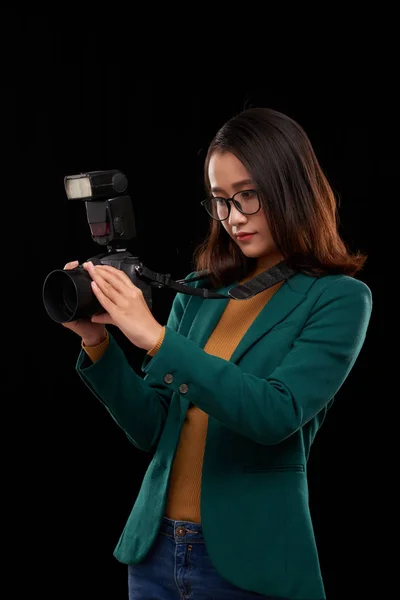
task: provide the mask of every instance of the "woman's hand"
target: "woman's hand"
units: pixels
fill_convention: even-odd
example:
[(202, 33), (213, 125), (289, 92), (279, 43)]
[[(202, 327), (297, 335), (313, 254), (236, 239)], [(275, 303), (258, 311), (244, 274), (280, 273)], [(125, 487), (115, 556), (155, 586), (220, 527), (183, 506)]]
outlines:
[[(99, 344), (105, 340), (107, 332), (104, 324), (101, 324), (93, 322), (89, 319), (80, 319), (62, 323), (65, 328), (69, 329), (82, 338), (83, 342), (86, 346), (94, 346)], [(71, 270), (79, 266), (78, 260), (69, 262), (65, 265), (64, 270)]]
[(92, 289), (98, 300), (107, 313), (103, 314), (93, 315), (91, 319), (92, 323), (112, 324), (118, 327), (134, 345), (148, 351), (156, 344), (163, 328), (154, 318), (148, 306), (141, 289), (134, 285), (125, 272), (107, 265), (94, 265), (90, 262), (83, 265), (92, 279)]

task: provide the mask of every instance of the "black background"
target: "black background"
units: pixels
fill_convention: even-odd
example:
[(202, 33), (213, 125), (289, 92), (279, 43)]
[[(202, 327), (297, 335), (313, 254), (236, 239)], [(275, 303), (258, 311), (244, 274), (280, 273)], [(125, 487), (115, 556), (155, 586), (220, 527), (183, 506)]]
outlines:
[[(100, 41), (67, 43), (62, 36), (41, 48), (36, 60), (24, 74), (25, 102), (18, 95), (14, 112), (18, 131), (23, 132), (23, 171), (29, 185), (24, 187), (27, 228), (23, 243), (25, 262), (24, 299), (15, 298), (20, 335), (10, 336), (15, 368), (10, 371), (8, 393), (16, 399), (18, 439), (22, 443), (18, 465), (12, 472), (13, 489), (19, 489), (15, 501), (20, 531), (10, 553), (29, 582), (29, 590), (42, 598), (108, 598), (115, 600), (127, 598), (126, 569), (111, 556), (134, 501), (150, 457), (131, 446), (120, 428), (83, 385), (74, 369), (80, 346), (78, 337), (48, 319), (41, 301), (41, 287), (46, 274), (73, 259), (82, 260), (102, 250), (91, 239), (83, 203), (67, 201), (64, 190), (63, 176), (90, 170), (118, 168), (127, 174), (138, 234), (129, 249), (153, 270), (181, 278), (192, 270), (192, 252), (207, 231), (207, 217), (199, 203), (203, 197), (202, 166), (207, 146), (218, 127), (239, 110), (252, 106), (267, 106), (287, 113), (305, 127), (324, 170), (340, 200), (341, 232), (347, 244), (370, 255), (359, 277), (373, 290), (374, 308), (365, 345), (315, 443), (309, 465), (310, 502), (328, 600), (359, 597), (384, 578), (379, 566), (381, 521), (376, 515), (384, 487), (381, 452), (384, 435), (378, 421), (384, 388), (382, 378), (385, 272), (381, 267), (388, 241), (382, 218), (394, 204), (397, 161), (388, 117), (393, 101), (391, 87), (337, 78), (323, 90), (313, 80), (303, 85), (274, 85), (259, 75), (252, 83), (212, 84), (172, 77), (167, 73), (146, 80), (107, 54)], [(164, 289), (153, 291), (153, 312), (159, 323), (165, 323), (175, 292)], [(139, 372), (144, 353), (132, 347), (114, 331), (135, 369)], [(26, 313), (27, 296), (35, 319)]]

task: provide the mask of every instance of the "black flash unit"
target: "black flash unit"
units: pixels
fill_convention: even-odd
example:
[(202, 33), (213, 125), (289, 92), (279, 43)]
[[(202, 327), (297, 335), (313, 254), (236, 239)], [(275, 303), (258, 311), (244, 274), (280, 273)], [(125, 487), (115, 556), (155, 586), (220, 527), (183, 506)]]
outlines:
[(106, 245), (116, 249), (126, 246), (126, 242), (136, 237), (136, 230), (131, 198), (124, 194), (128, 186), (127, 176), (118, 170), (109, 170), (107, 171), (93, 171), (65, 177), (64, 182), (65, 191), (68, 199), (85, 201), (87, 218), (93, 240), (100, 245)]

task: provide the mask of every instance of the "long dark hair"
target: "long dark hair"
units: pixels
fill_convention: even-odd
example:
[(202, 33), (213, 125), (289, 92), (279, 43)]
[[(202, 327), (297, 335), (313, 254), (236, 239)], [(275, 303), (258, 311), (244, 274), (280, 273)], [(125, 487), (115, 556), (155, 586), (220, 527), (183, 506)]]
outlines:
[[(289, 265), (301, 272), (319, 276), (332, 273), (340, 273), (353, 276), (362, 268), (367, 258), (366, 254), (350, 252), (338, 231), (338, 201), (319, 163), (309, 139), (302, 127), (289, 116), (268, 108), (250, 108), (233, 117), (222, 126), (209, 145), (204, 166), (204, 182), (206, 189), (210, 195), (210, 184), (208, 174), (209, 161), (214, 152), (231, 152), (243, 163), (257, 187), (263, 211), (267, 218), (271, 234), (278, 249)], [(220, 222), (210, 219), (210, 228), (208, 236), (194, 251), (194, 264), (197, 271), (210, 270), (212, 282), (215, 286), (226, 285), (249, 274), (256, 266), (256, 259), (246, 257), (228, 234)]]

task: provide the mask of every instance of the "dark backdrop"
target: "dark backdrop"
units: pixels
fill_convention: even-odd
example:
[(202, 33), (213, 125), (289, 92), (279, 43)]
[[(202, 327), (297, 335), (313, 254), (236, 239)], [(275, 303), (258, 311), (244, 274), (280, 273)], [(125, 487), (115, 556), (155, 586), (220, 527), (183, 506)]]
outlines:
[[(83, 203), (66, 201), (63, 176), (89, 170), (119, 168), (127, 175), (136, 218), (137, 237), (129, 247), (151, 269), (180, 278), (192, 270), (192, 253), (207, 231), (207, 217), (199, 203), (203, 197), (202, 168), (206, 148), (217, 128), (230, 116), (249, 106), (267, 106), (288, 113), (306, 129), (321, 163), (340, 201), (341, 233), (352, 248), (368, 253), (369, 259), (360, 277), (373, 290), (374, 310), (365, 346), (314, 444), (309, 467), (310, 501), (328, 600), (361, 597), (360, 590), (371, 590), (371, 576), (377, 573), (377, 551), (370, 539), (379, 527), (372, 515), (378, 499), (380, 469), (376, 469), (371, 444), (371, 430), (376, 424), (375, 402), (381, 356), (383, 319), (383, 275), (379, 268), (383, 235), (379, 215), (392, 190), (387, 172), (394, 163), (388, 144), (390, 136), (375, 113), (385, 114), (387, 98), (337, 80), (328, 93), (299, 86), (276, 87), (261, 79), (256, 85), (204, 85), (163, 77), (143, 81), (116, 63), (106, 63), (95, 45), (63, 48), (56, 45), (35, 71), (26, 74), (31, 99), (27, 122), (26, 167), (30, 180), (25, 199), (31, 215), (25, 240), (26, 284), (36, 319), (26, 318), (24, 342), (15, 341), (15, 350), (25, 369), (16, 371), (26, 385), (23, 403), (24, 475), (13, 475), (24, 491), (17, 499), (23, 534), (18, 542), (20, 570), (29, 574), (29, 589), (42, 598), (127, 598), (126, 567), (115, 561), (112, 552), (134, 502), (150, 457), (134, 448), (103, 407), (82, 384), (74, 369), (79, 349), (78, 337), (48, 319), (41, 301), (41, 287), (46, 274), (73, 259), (82, 260), (102, 250), (91, 239)], [(169, 289), (153, 290), (153, 312), (161, 324), (165, 323), (175, 293)], [(114, 331), (138, 374), (144, 353), (132, 347)]]

